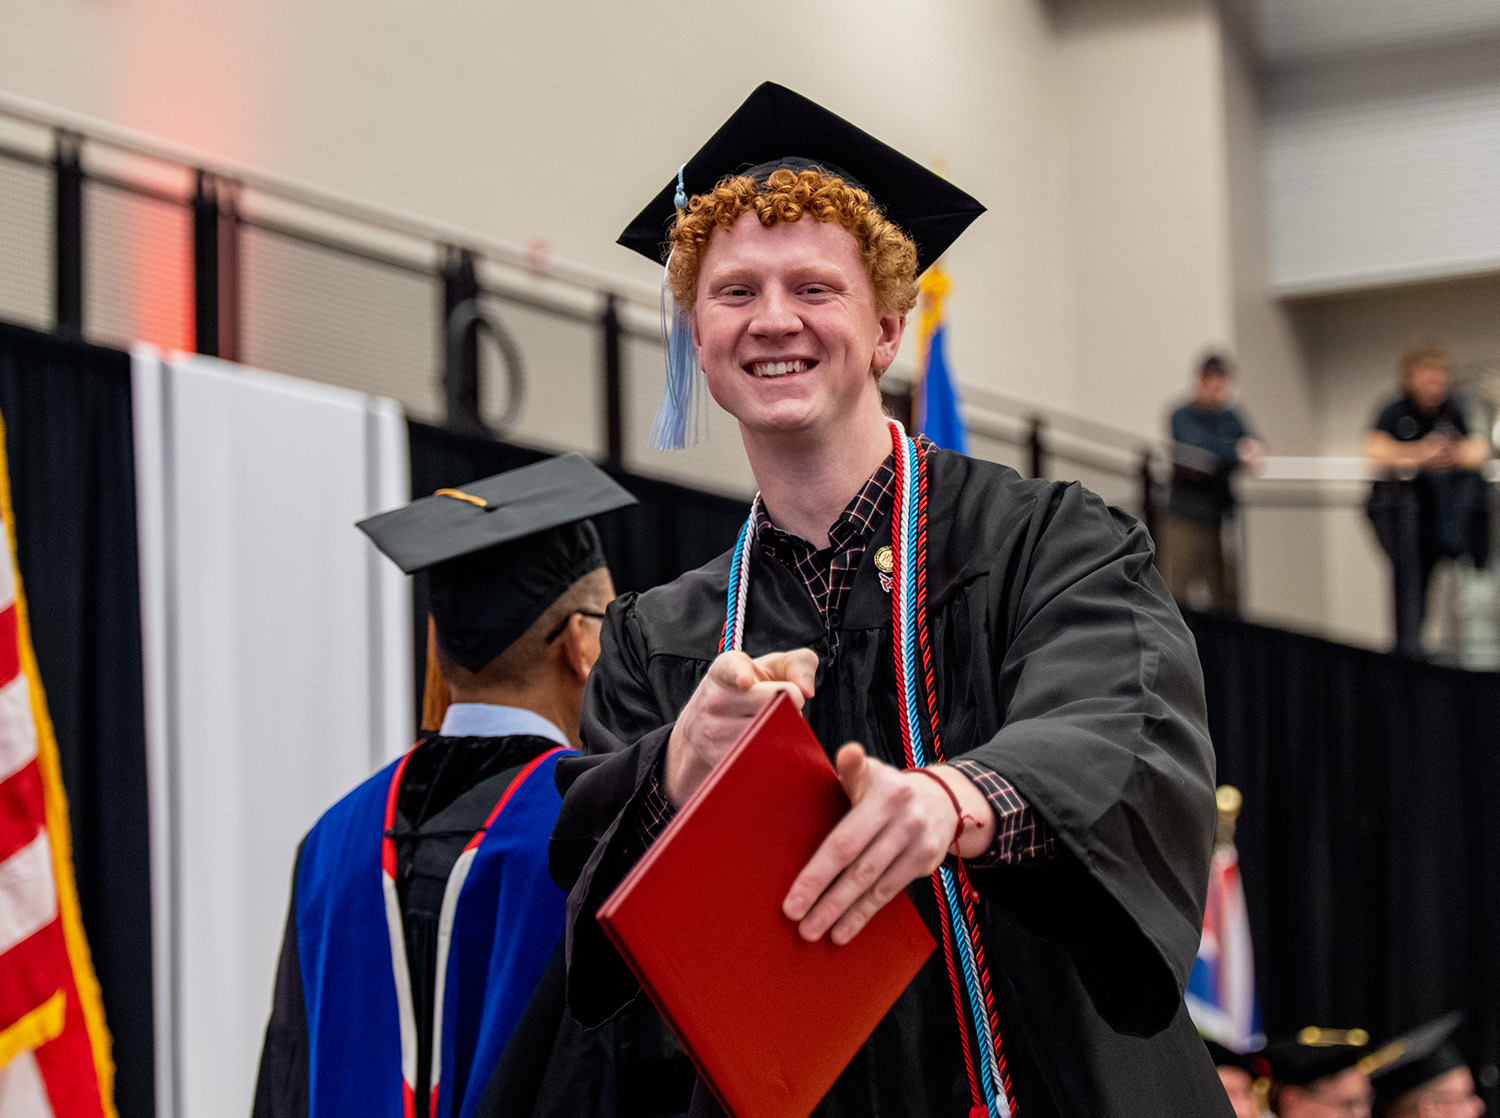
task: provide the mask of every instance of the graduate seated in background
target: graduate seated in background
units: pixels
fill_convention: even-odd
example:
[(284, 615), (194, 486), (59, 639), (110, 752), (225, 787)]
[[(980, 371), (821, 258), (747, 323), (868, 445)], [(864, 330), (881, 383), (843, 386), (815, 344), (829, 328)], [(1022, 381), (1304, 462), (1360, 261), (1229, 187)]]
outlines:
[(1386, 1045), (1381, 1051), (1385, 1062), (1372, 1076), (1375, 1095), (1375, 1118), (1479, 1118), (1487, 1109), (1476, 1093), (1474, 1078), (1463, 1054), (1456, 1042), (1456, 1033), (1464, 1021), (1461, 1013), (1452, 1013), (1422, 1026)]
[(1204, 1039), (1236, 1118), (1257, 1118), (1261, 1113), (1261, 1105), (1257, 1095), (1256, 1086), (1261, 1074), (1260, 1067), (1265, 1063), (1258, 1053), (1239, 1053), (1214, 1041)]
[(560, 940), (566, 899), (546, 872), (546, 844), (560, 804), (552, 767), (576, 747), (584, 682), (598, 655), (600, 619), (615, 593), (596, 531), (587, 517), (635, 503), (631, 496), (585, 460), (569, 455), (433, 495), (359, 524), (406, 573), (428, 570), (434, 650), (447, 678), (448, 705), (438, 730), (330, 808), (304, 838), (296, 858), (290, 907), (254, 1103), (255, 1118), (456, 1118), (472, 1114)]
[(1272, 1072), (1270, 1104), (1278, 1118), (1329, 1118), (1337, 1114), (1345, 1118), (1370, 1118), (1373, 1098), (1370, 1076), (1368, 1033), (1362, 1029), (1347, 1030), (1306, 1027), (1295, 1036), (1270, 1043), (1264, 1051)]
[[(788, 692), (832, 756), (853, 807), (791, 887), (782, 911), (803, 938), (846, 944), (898, 890), (907, 890), (938, 942), (951, 942), (974, 978), (965, 983), (937, 950), (818, 1106), (817, 1115), (962, 1116), (1226, 1116), (1230, 1107), (1182, 1000), (1200, 934), (1216, 815), (1212, 757), (1195, 646), (1154, 565), (1145, 529), (1077, 485), (1023, 480), (1013, 470), (915, 442), (883, 414), (877, 378), (896, 357), (920, 273), (983, 209), (959, 189), (812, 102), (769, 82), (756, 91), (620, 238), (655, 259), (670, 228), (669, 286), (680, 313), (658, 433), (680, 445), (700, 361), (710, 394), (736, 421), (760, 491), (734, 550), (662, 588), (623, 596), (610, 608), (582, 716), (585, 756), (558, 765), (565, 797), (554, 838), (551, 871), (569, 894), (569, 1004), (584, 1024), (604, 1020), (638, 994), (636, 982), (595, 921), (595, 911), (775, 692)], [(725, 863), (754, 859), (759, 835), (745, 835)], [(700, 1084), (692, 1113), (720, 1113)]]

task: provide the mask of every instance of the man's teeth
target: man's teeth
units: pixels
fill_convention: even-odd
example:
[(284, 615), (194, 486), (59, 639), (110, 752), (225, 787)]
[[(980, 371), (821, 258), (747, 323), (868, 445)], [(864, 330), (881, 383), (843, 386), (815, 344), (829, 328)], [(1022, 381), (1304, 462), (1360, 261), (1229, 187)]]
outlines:
[(778, 377), (787, 375), (792, 373), (806, 371), (809, 363), (803, 359), (794, 361), (753, 363), (751, 367), (752, 376), (760, 377)]

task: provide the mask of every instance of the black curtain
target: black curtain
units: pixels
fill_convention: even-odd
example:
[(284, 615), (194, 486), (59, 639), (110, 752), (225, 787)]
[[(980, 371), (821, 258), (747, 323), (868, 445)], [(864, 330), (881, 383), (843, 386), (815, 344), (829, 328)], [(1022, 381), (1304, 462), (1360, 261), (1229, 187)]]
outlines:
[(1236, 785), (1245, 796), (1236, 840), (1252, 926), (1264, 1016), (1269, 1030), (1284, 1033), (1309, 1024), (1365, 1028), (1384, 1038), (1457, 1007), (1468, 1011), (1467, 1048), (1491, 1114), (1500, 1108), (1495, 1069), (1500, 1053), (1500, 674), (1468, 672), (1405, 660), (1216, 616), (1189, 614), (1203, 665), (1220, 782)]
[[(1238, 838), (1268, 1028), (1277, 1032), (1306, 1024), (1363, 1025), (1381, 1037), (1458, 1006), (1469, 1011), (1468, 1041), (1491, 1113), (1500, 1111), (1493, 1072), (1500, 1040), (1500, 676), (1437, 668), (1218, 617), (1190, 615), (1204, 667), (1220, 777), (1246, 794)], [(147, 805), (129, 366), (127, 355), (0, 324), (0, 411), (6, 423), (21, 571), (69, 795), (83, 916), (100, 978), (118, 1066), (117, 1101), (124, 1118), (146, 1118), (154, 1112)], [(645, 589), (707, 560), (730, 546), (747, 512), (745, 501), (703, 495), (671, 484), (617, 475), (642, 504), (597, 520), (620, 589)], [(412, 423), (410, 429), (413, 493), (424, 494), (537, 460), (544, 454)], [(420, 682), (426, 643), (419, 629), (416, 647)], [(426, 618), (423, 589), (417, 579), (417, 617)]]
[[(648, 590), (706, 562), (731, 547), (748, 514), (748, 501), (716, 496), (610, 469), (611, 476), (640, 501), (639, 505), (594, 517), (618, 591)], [(473, 481), (549, 457), (549, 453), (455, 433), (439, 427), (413, 421), (408, 423), (413, 497), (428, 495), (442, 487), (461, 487)], [(418, 716), (426, 665), (426, 580), (420, 576), (413, 580), (415, 673)]]
[(130, 372), (126, 354), (0, 323), (0, 414), (5, 422), (20, 572), (29, 610), (34, 645), (57, 739), (72, 828), (74, 862), (84, 924), (101, 986), (117, 1066), (116, 1101), (123, 1118), (149, 1118), (154, 1112), (148, 820)]

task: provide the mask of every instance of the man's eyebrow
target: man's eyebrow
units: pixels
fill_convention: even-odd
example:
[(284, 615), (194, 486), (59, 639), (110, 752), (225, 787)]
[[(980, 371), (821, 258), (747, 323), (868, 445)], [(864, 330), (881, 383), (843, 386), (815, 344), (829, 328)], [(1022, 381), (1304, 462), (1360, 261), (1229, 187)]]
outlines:
[[(790, 266), (780, 273), (789, 282), (798, 283), (810, 280), (849, 282), (848, 269), (836, 263), (805, 263)], [(765, 269), (744, 265), (729, 265), (707, 272), (703, 279), (710, 285), (763, 279), (767, 273)]]

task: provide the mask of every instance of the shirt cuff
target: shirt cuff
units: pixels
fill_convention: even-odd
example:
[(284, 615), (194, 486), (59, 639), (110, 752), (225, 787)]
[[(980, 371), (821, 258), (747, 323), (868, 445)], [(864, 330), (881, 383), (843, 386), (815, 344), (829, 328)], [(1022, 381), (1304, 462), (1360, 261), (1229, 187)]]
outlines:
[(652, 769), (649, 782), (635, 808), (632, 819), (621, 821), (622, 842), (616, 855), (621, 868), (627, 870), (639, 860), (659, 836), (677, 812), (665, 793), (661, 777), (661, 762)]
[(980, 856), (964, 860), (972, 867), (979, 869), (1027, 864), (1049, 860), (1058, 855), (1056, 832), (1019, 794), (1010, 782), (978, 761), (958, 760), (949, 764), (976, 785), (984, 795), (995, 816), (995, 833), (990, 847)]

